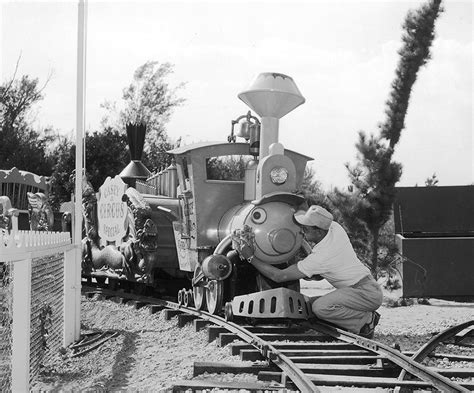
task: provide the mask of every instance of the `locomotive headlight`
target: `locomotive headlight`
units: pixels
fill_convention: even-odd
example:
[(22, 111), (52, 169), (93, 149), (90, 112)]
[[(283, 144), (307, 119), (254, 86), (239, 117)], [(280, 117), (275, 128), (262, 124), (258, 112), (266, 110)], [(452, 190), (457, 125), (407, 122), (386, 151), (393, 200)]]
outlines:
[(264, 209), (260, 208), (255, 208), (257, 209), (254, 209), (251, 215), (251, 218), (253, 222), (257, 224), (261, 224), (264, 223), (267, 217), (266, 211)]
[(282, 167), (276, 167), (271, 170), (270, 175), (271, 180), (273, 184), (280, 185), (285, 183), (288, 177), (288, 170)]

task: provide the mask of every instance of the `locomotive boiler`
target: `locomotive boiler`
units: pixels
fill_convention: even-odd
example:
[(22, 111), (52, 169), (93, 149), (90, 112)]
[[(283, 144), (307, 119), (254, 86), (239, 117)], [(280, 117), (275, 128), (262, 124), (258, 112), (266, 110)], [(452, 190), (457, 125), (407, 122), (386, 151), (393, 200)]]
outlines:
[[(167, 194), (168, 200), (161, 196), (143, 195), (154, 211), (167, 218), (172, 225), (178, 262), (180, 271), (192, 275), (192, 291), (180, 291), (178, 298), (188, 304), (193, 299), (196, 309), (206, 308), (212, 313), (218, 313), (226, 302), (240, 295), (273, 289), (277, 285), (263, 277), (247, 262), (242, 254), (242, 245), (250, 248), (253, 256), (267, 263), (277, 266), (295, 262), (300, 252), (308, 249), (300, 229), (293, 219), (293, 215), (304, 199), (297, 191), (302, 182), (306, 164), (311, 158), (296, 152), (285, 149), (279, 141), (279, 119), (306, 101), (291, 77), (277, 73), (261, 73), (248, 89), (238, 95), (260, 118), (247, 114), (232, 122), (232, 129), (227, 143), (200, 143), (183, 146), (170, 151), (174, 158), (174, 164), (158, 175), (148, 179), (147, 183), (155, 186), (161, 194)], [(245, 173), (242, 179), (214, 177), (210, 164), (225, 166), (226, 161), (233, 157), (244, 157)], [(297, 282), (289, 285), (295, 289), (299, 288)], [(245, 141), (237, 143), (237, 137), (241, 137)], [(236, 125), (240, 128), (233, 134)]]

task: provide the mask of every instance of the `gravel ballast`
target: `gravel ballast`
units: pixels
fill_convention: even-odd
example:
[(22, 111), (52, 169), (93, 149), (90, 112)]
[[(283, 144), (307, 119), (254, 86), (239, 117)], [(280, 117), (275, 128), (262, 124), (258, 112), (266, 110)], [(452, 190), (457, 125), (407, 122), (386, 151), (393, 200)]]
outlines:
[[(66, 390), (97, 391), (164, 391), (173, 385), (173, 381), (191, 379), (193, 371), (193, 362), (202, 361), (240, 362), (240, 357), (230, 355), (228, 348), (218, 347), (216, 341), (208, 344), (206, 331), (195, 332), (192, 323), (178, 329), (176, 319), (166, 320), (161, 313), (151, 315), (147, 308), (136, 310), (129, 306), (106, 301), (82, 297), (81, 333), (110, 330), (118, 332), (118, 336), (111, 339), (96, 349), (80, 357), (71, 358), (70, 348), (57, 354), (53, 362), (45, 365), (33, 388), (36, 391)], [(435, 334), (451, 326), (474, 319), (474, 303), (459, 303), (430, 299), (431, 305), (414, 304), (410, 306), (393, 308), (382, 306), (379, 310), (381, 317), (374, 339), (391, 346), (398, 343), (403, 351), (415, 351)], [(453, 352), (474, 357), (473, 347), (457, 347), (446, 345), (439, 352), (446, 353)], [(442, 359), (435, 361), (430, 359), (430, 365), (438, 367), (474, 367), (472, 363), (451, 364)], [(248, 381), (256, 381), (256, 375), (238, 376)], [(236, 376), (229, 375), (221, 377), (231, 379)], [(310, 289), (306, 294), (312, 294)]]

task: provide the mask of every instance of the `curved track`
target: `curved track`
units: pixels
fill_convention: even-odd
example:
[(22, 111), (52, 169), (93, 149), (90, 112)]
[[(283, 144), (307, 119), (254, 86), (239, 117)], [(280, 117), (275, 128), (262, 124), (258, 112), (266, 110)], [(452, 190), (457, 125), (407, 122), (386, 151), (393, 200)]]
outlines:
[[(474, 321), (459, 325), (437, 335), (410, 357), (386, 345), (353, 334), (319, 321), (286, 324), (282, 323), (251, 326), (243, 326), (218, 316), (170, 301), (101, 289), (82, 287), (85, 293), (100, 293), (107, 297), (118, 297), (126, 301), (130, 300), (169, 310), (175, 315), (181, 314), (189, 317), (186, 321), (196, 319), (214, 325), (215, 336), (219, 336), (222, 345), (231, 342), (236, 338), (247, 344), (233, 344), (233, 354), (240, 352), (242, 360), (267, 360), (273, 368), (259, 373), (259, 379), (273, 380), (277, 379), (283, 388), (286, 384), (303, 392), (319, 392), (318, 386), (346, 386), (352, 389), (376, 387), (410, 389), (437, 389), (444, 392), (466, 392), (474, 389), (474, 384), (459, 384), (448, 379), (452, 376), (448, 373), (444, 376), (431, 368), (424, 366), (419, 362), (438, 344), (462, 330), (472, 325)], [(189, 384), (183, 383), (175, 391), (185, 391), (187, 387), (191, 389), (196, 388), (196, 381)], [(208, 388), (217, 387), (219, 383), (212, 385), (207, 380)], [(409, 374), (413, 379), (407, 380)], [(202, 390), (207, 386), (199, 386)]]

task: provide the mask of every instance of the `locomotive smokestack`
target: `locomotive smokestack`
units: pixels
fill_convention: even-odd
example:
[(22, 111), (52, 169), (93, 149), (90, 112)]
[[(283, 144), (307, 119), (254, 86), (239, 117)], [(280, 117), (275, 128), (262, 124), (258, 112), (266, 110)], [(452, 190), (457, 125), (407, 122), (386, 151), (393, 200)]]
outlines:
[(130, 156), (132, 161), (141, 161), (144, 145), (146, 129), (146, 125), (142, 123), (136, 124), (128, 123), (130, 124), (126, 124), (126, 130), (127, 136), (130, 152)]
[(278, 142), (278, 137), (279, 119), (306, 101), (302, 95), (291, 77), (283, 74), (267, 72), (259, 74), (247, 90), (240, 93), (238, 97), (260, 116), (262, 126), (260, 138), (260, 160), (269, 154), (269, 146), (273, 143)]
[(129, 186), (134, 187), (136, 186), (136, 179), (145, 181), (152, 174), (141, 161), (144, 145), (146, 129), (146, 125), (141, 123), (139, 124), (134, 124), (130, 123), (126, 125), (126, 129), (129, 148), (131, 161), (122, 171), (119, 175)]

